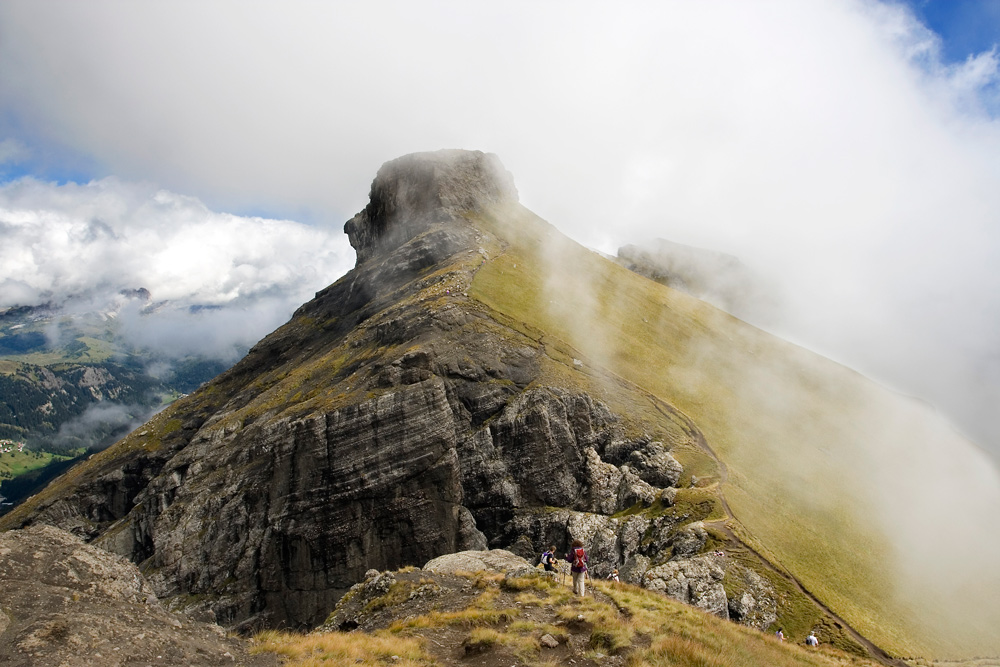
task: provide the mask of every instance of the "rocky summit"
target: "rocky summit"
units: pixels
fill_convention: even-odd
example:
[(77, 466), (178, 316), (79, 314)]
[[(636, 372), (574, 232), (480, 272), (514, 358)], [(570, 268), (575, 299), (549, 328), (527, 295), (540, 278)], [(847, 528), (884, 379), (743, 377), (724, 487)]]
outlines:
[[(879, 605), (893, 597), (869, 595), (870, 613), (841, 593), (878, 584), (879, 544), (844, 518), (843, 491), (824, 495), (828, 480), (851, 479), (839, 466), (862, 449), (851, 449), (868, 422), (843, 418), (855, 401), (866, 409), (877, 402), (868, 385), (703, 303), (648, 280), (572, 243), (520, 205), (512, 177), (494, 155), (464, 150), (407, 155), (382, 165), (372, 184), (368, 205), (344, 225), (358, 258), (355, 268), (295, 312), (289, 322), (259, 342), (238, 364), (107, 449), (79, 465), (3, 518), (2, 530), (48, 523), (136, 563), (161, 605), (201, 621), (239, 629), (320, 626), (350, 588), (377, 572), (422, 565), (440, 556), (463, 551), (506, 550), (533, 563), (548, 546), (564, 554), (574, 538), (584, 541), (595, 579), (611, 574), (761, 631), (783, 623), (788, 637), (799, 640), (815, 629), (825, 643), (890, 661), (861, 631), (878, 633)], [(827, 466), (806, 485), (796, 476), (787, 447), (803, 442), (823, 449)], [(853, 549), (855, 533), (867, 540), (865, 549)], [(879, 635), (888, 642), (905, 635), (894, 630)], [(808, 526), (794, 507), (809, 506)], [(751, 384), (769, 391), (740, 391)]]

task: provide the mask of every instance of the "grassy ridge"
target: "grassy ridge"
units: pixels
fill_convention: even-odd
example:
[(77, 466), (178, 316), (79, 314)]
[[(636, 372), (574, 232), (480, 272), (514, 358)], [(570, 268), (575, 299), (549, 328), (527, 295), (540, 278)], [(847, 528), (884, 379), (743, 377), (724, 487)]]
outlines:
[[(400, 581), (385, 596), (400, 599), (380, 606), (397, 610), (397, 619), (376, 632), (302, 634), (270, 631), (255, 636), (253, 653), (273, 652), (287, 659), (286, 665), (299, 667), (340, 664), (399, 664), (404, 665), (465, 664), (468, 656), (482, 656), (485, 664), (522, 664), (534, 667), (563, 664), (571, 660), (581, 664), (598, 664), (607, 656), (620, 656), (629, 667), (661, 666), (728, 667), (767, 665), (774, 667), (824, 667), (878, 664), (828, 647), (813, 649), (777, 641), (772, 635), (730, 623), (659, 594), (628, 585), (593, 582), (599, 594), (582, 598), (573, 596), (568, 587), (548, 578), (535, 576), (505, 579), (502, 575), (464, 574), (480, 593), (469, 606), (445, 612), (434, 610), (418, 614), (406, 606), (408, 588)], [(545, 648), (540, 638), (549, 634), (559, 645)], [(446, 599), (434, 598), (432, 605), (450, 606)]]
[[(894, 509), (880, 487), (884, 463), (919, 439), (928, 440), (924, 427), (911, 429), (903, 443), (889, 423), (896, 419), (924, 425), (926, 415), (854, 372), (750, 326), (702, 302), (634, 274), (567, 239), (522, 208), (507, 215), (478, 219), (510, 244), (480, 269), (469, 294), (511, 319), (560, 339), (587, 356), (585, 360), (626, 378), (690, 416), (730, 471), (724, 492), (736, 516), (784, 567), (864, 634), (897, 655), (964, 655), (1000, 652), (996, 634), (988, 630), (1000, 615), (995, 602), (972, 621), (924, 606), (916, 614), (913, 599), (890, 570), (900, 554), (885, 531)], [(943, 446), (969, 447), (956, 436)]]

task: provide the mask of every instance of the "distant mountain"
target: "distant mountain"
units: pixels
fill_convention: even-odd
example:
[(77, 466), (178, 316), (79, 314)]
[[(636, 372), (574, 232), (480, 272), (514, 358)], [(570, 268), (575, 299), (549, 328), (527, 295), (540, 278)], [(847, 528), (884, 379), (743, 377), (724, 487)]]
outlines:
[(741, 318), (760, 322), (769, 320), (775, 307), (775, 296), (762, 282), (762, 278), (754, 273), (735, 256), (661, 239), (655, 239), (642, 245), (627, 245), (620, 248), (615, 260), (630, 270), (669, 287), (683, 291)]
[(366, 571), (393, 569), (464, 549), (504, 548), (534, 561), (548, 545), (564, 551), (572, 539), (583, 540), (598, 578), (616, 567), (623, 578), (741, 624), (772, 631), (779, 626), (796, 643), (813, 629), (827, 642), (898, 666), (898, 657), (1000, 654), (999, 549), (990, 529), (1000, 508), (1000, 485), (978, 451), (925, 407), (887, 391), (856, 373), (762, 331), (696, 298), (643, 277), (574, 243), (519, 204), (513, 180), (495, 156), (476, 152), (445, 151), (404, 156), (382, 166), (372, 185), (368, 206), (344, 226), (359, 259), (354, 270), (319, 293), (230, 369), (59, 479), (0, 520), (0, 529), (48, 522), (133, 560), (167, 603), (236, 628), (318, 625)]

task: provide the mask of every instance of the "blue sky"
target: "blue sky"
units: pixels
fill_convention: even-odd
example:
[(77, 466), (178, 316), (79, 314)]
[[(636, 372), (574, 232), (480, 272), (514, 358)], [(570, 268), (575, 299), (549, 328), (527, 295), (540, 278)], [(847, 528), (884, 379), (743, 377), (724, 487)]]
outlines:
[(942, 55), (947, 62), (963, 62), (970, 56), (990, 50), (1000, 42), (1000, 0), (909, 0), (905, 2), (925, 25), (940, 36), (942, 40)]
[[(414, 151), (461, 148), (494, 152), (513, 175), (522, 203), (581, 244), (612, 254), (621, 246), (662, 238), (737, 256), (757, 278), (767, 307), (741, 315), (751, 323), (862, 372), (886, 386), (939, 408), (950, 422), (1000, 459), (1000, 168), (1000, 55), (997, 51), (997, 2), (840, 0), (561, 0), (476, 3), (459, 0), (128, 2), (115, 1), (4, 0), (0, 5), (0, 307), (88, 296), (86, 307), (103, 308), (124, 288), (144, 287), (171, 306), (150, 317), (122, 310), (123, 335), (168, 354), (203, 353), (224, 358), (274, 329), (306, 300), (354, 266), (342, 224), (366, 204), (372, 179), (382, 163)], [(946, 524), (917, 510), (944, 498), (980, 509), (1000, 492), (997, 470), (945, 425), (934, 443), (958, 443), (948, 456), (922, 450), (891, 417), (883, 419), (900, 447), (889, 460), (855, 471), (873, 492), (893, 493), (909, 467), (923, 480), (887, 504), (886, 526), (918, 525), (904, 556), (956, 573), (939, 550), (927, 551), (928, 527)], [(976, 460), (975, 476), (955, 471), (956, 452)], [(987, 536), (980, 523), (966, 540), (944, 537), (946, 544), (977, 544)], [(736, 389), (767, 391), (749, 379)], [(994, 550), (970, 550), (988, 563)]]

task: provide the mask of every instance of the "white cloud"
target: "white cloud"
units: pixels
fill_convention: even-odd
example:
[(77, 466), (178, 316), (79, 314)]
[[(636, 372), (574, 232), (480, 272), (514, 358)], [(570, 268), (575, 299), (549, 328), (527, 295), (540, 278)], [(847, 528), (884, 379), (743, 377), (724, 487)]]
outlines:
[[(9, 2), (0, 6), (0, 113), (0, 133), (29, 137), (52, 150), (88, 156), (114, 174), (194, 194), (214, 209), (291, 211), (338, 225), (364, 205), (370, 181), (381, 162), (411, 151), (463, 146), (496, 152), (515, 176), (524, 203), (578, 240), (606, 251), (656, 235), (733, 254), (782, 285), (787, 304), (778, 332), (946, 408), (963, 426), (1000, 453), (1000, 425), (975, 416), (989, 413), (1000, 397), (996, 355), (1000, 297), (993, 269), (1000, 260), (1000, 123), (987, 112), (997, 111), (997, 53), (983, 53), (952, 67), (940, 61), (941, 42), (901, 5), (870, 0), (715, 0), (707, 2), (619, 3), (515, 2), (494, 6), (454, 2), (286, 3), (81, 3)], [(145, 269), (179, 292), (206, 290), (198, 298), (224, 300), (255, 283), (280, 283), (249, 249), (250, 278), (242, 275), (236, 251), (227, 252), (218, 271), (209, 250), (186, 250), (159, 231), (166, 246)], [(4, 286), (4, 294), (43, 288), (29, 273)], [(172, 204), (147, 200), (146, 207), (165, 218)], [(68, 241), (51, 238), (52, 251), (65, 253)], [(204, 289), (187, 281), (197, 264)], [(112, 253), (102, 261), (129, 261)], [(218, 221), (235, 231), (242, 223)]]
[(164, 302), (151, 313), (139, 315), (137, 303), (118, 312), (122, 332), (134, 342), (176, 355), (199, 352), (210, 356), (231, 357), (235, 347), (247, 347), (285, 321), (295, 308), (352, 267), (353, 255), (342, 233), (289, 221), (235, 216), (211, 211), (199, 200), (152, 187), (111, 178), (82, 185), (56, 185), (26, 178), (0, 186), (0, 301), (0, 307), (51, 302), (79, 312), (122, 307), (120, 290), (146, 288), (154, 302)]
[[(132, 338), (179, 354), (203, 348), (219, 354), (260, 337), (353, 263), (339, 225), (365, 205), (370, 182), (381, 163), (408, 152), (453, 147), (496, 152), (515, 177), (523, 202), (572, 237), (605, 252), (655, 236), (729, 253), (782, 288), (784, 312), (771, 327), (780, 334), (936, 404), (1000, 457), (1000, 288), (1000, 135), (997, 51), (984, 52), (954, 66), (941, 62), (941, 42), (901, 5), (870, 0), (724, 0), (602, 3), (580, 2), (153, 3), (12, 1), (0, 3), (0, 139), (0, 161), (29, 160), (28, 147), (51, 162), (65, 155), (123, 178), (59, 187), (26, 179), (0, 188), (0, 306), (93, 290), (144, 287), (179, 307), (163, 309), (153, 319), (122, 309), (119, 321)], [(940, 525), (943, 545), (983, 543), (983, 527), (931, 518), (937, 498), (988, 490), (968, 506), (993, 507), (997, 477), (974, 451), (931, 457), (902, 447), (872, 469), (892, 471), (870, 485), (892, 512), (918, 561)], [(215, 213), (219, 210), (273, 210), (330, 225), (316, 227)], [(982, 472), (981, 482), (953, 473), (959, 460)], [(922, 485), (903, 494), (886, 479), (913, 480)], [(917, 472), (894, 474), (896, 456)], [(221, 306), (191, 314), (188, 305)], [(952, 441), (942, 424), (940, 442)]]

